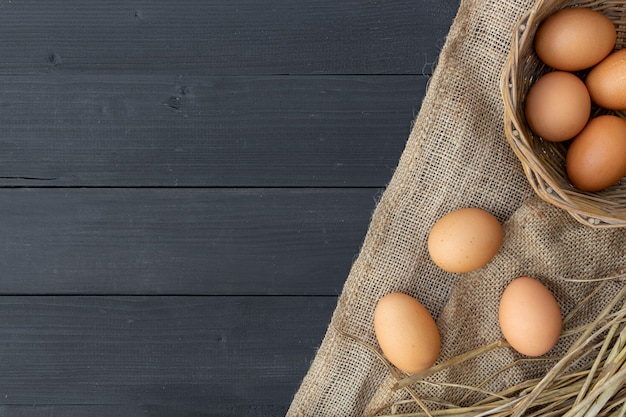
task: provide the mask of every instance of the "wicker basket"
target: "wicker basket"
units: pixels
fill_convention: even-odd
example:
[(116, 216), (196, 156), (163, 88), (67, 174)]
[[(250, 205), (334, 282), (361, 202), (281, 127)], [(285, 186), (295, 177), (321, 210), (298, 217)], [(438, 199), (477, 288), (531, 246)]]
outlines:
[[(541, 62), (534, 51), (533, 40), (539, 24), (552, 13), (566, 7), (581, 6), (600, 11), (606, 15), (615, 23), (617, 30), (616, 50), (626, 46), (626, 1), (590, 1), (538, 0), (535, 5), (515, 26), (510, 53), (502, 74), (501, 86), (504, 103), (505, 136), (521, 162), (528, 180), (539, 197), (550, 203), (567, 211), (579, 221), (592, 227), (626, 227), (626, 179), (622, 179), (619, 183), (599, 192), (585, 192), (578, 189), (570, 183), (565, 170), (565, 157), (567, 144), (548, 142), (533, 134), (525, 119), (523, 107), (525, 97), (531, 86), (539, 77), (551, 69)], [(626, 113), (615, 113), (622, 117), (626, 117)], [(596, 114), (602, 110), (592, 109)]]

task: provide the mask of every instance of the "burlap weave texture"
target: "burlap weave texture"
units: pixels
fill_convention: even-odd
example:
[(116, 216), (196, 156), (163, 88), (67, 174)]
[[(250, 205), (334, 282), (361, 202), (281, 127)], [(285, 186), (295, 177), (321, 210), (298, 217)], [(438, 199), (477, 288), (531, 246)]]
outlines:
[[(418, 115), (395, 173), (374, 212), (360, 252), (348, 276), (328, 330), (312, 364), (289, 409), (288, 417), (373, 415), (390, 402), (407, 397), (403, 391), (391, 392), (392, 378), (378, 358), (353, 340), (337, 332), (336, 328), (374, 346), (373, 313), (377, 300), (391, 291), (401, 291), (413, 295), (425, 305), (436, 319), (442, 336), (442, 360), (502, 337), (497, 324), (497, 303), (504, 286), (517, 276), (531, 275), (545, 283), (555, 294), (565, 313), (596, 284), (574, 283), (568, 279), (589, 279), (609, 274), (626, 265), (626, 229), (595, 230), (576, 222), (566, 212), (551, 206), (535, 197), (503, 133), (503, 107), (499, 89), (500, 75), (508, 53), (513, 26), (534, 3), (529, 0), (462, 0)], [(468, 274), (445, 273), (429, 260), (426, 245), (427, 235), (434, 222), (446, 213), (461, 207), (480, 207), (492, 213), (504, 224), (505, 236), (503, 247), (488, 266)], [(518, 357), (511, 350), (501, 349), (480, 360), (438, 376), (434, 380), (468, 384), (479, 382), (500, 366)], [(532, 370), (520, 367), (493, 380), (488, 388), (503, 387), (542, 369), (535, 365)], [(424, 387), (420, 393), (445, 397), (451, 401), (461, 400), (463, 395), (454, 389)], [(597, 304), (585, 313), (590, 316), (601, 307), (602, 294)], [(607, 286), (604, 296), (609, 295), (618, 283)], [(565, 348), (557, 345), (556, 352)]]

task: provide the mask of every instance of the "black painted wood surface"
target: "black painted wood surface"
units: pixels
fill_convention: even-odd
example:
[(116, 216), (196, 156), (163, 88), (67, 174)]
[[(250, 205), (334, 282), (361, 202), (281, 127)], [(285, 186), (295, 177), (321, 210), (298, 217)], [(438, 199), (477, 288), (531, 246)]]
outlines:
[(156, 75), (120, 75), (104, 70), (104, 74), (54, 74), (38, 76), (0, 76), (0, 123), (3, 133), (0, 143), (0, 185), (116, 187), (384, 187), (402, 151), (425, 89), (427, 76), (228, 76), (184, 77)]
[(363, 238), (380, 189), (374, 188), (268, 188), (24, 188), (0, 189), (0, 205), (4, 216), (0, 256), (3, 278), (0, 282), (0, 294), (40, 294), (229, 295), (338, 295)]
[(361, 246), (374, 206), (394, 172), (459, 0), (372, 1), (202, 0), (158, 1), (12, 1), (0, 1), (0, 368), (0, 416), (283, 416), (321, 341), (351, 265)]
[(0, 334), (3, 359), (0, 363), (0, 397), (5, 404), (16, 405), (44, 404), (48, 406), (70, 404), (156, 407), (149, 415), (185, 415), (190, 407), (205, 411), (197, 415), (252, 414), (256, 406), (283, 411), (293, 389), (292, 372), (306, 364), (301, 345), (314, 346), (325, 329), (325, 323), (318, 316), (326, 315), (336, 302), (336, 297), (217, 296), (118, 297), (80, 296), (0, 296)]
[(422, 0), (381, 2), (372, 0), (350, 0), (339, 2), (328, 0), (295, 1), (291, 0), (192, 0), (172, 1), (132, 0), (126, 1), (104, 0), (94, 3), (75, 0), (23, 1), (3, 1), (0, 10), (0, 36), (4, 58), (0, 66), (0, 74), (74, 72), (151, 74), (158, 73), (173, 76), (192, 74), (206, 75), (345, 74), (421, 74), (431, 71), (458, 3), (451, 1)]

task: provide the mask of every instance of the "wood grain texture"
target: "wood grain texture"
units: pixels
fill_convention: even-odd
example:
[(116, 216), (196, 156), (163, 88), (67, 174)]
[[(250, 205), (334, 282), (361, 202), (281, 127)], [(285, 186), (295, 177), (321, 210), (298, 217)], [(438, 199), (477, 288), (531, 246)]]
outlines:
[(218, 402), (214, 404), (193, 405), (174, 403), (167, 405), (152, 405), (133, 404), (120, 405), (116, 404), (110, 405), (10, 405), (0, 406), (0, 414), (4, 417), (234, 417), (284, 417), (288, 408), (288, 404), (278, 405), (249, 405), (225, 404)]
[(339, 293), (365, 234), (377, 195), (381, 190), (367, 189), (70, 189), (15, 188), (0, 190), (0, 205), (2, 212), (0, 251), (3, 278), (0, 282), (1, 294), (246, 294), (335, 295)]
[(426, 77), (400, 76), (372, 77), (313, 76), (291, 77), (123, 77), (114, 75), (74, 76), (51, 75), (0, 77), (0, 124), (3, 128), (0, 138), (0, 186), (218, 186), (222, 187), (363, 186), (383, 187), (387, 184), (401, 154), (425, 90)]
[(228, 74), (390, 74), (429, 74), (458, 5), (458, 0), (435, 1), (429, 0), (405, 1), (349, 1), (317, 0), (304, 2), (285, 0), (226, 0), (210, 1), (198, 0), (162, 1), (134, 0), (122, 2), (111, 0), (88, 3), (76, 0), (52, 0), (43, 2), (31, 1), (5, 1), (0, 4), (0, 74), (63, 72), (113, 72), (217, 75)]
[[(336, 297), (14, 297), (0, 297), (0, 399), (4, 405), (111, 405), (110, 413), (121, 406), (135, 406), (134, 414), (163, 415), (180, 404), (179, 413), (204, 407), (208, 415), (224, 415), (237, 410), (247, 415), (256, 409), (274, 411), (286, 409), (297, 384), (303, 376), (325, 331), (336, 302)], [(214, 405), (218, 413), (209, 413)], [(13, 408), (15, 416), (20, 408)]]

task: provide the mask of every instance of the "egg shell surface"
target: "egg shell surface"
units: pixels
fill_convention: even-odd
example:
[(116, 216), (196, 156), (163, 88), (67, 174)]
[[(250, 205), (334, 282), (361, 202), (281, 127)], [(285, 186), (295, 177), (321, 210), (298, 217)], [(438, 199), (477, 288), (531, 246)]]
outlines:
[(593, 118), (578, 136), (571, 142), (566, 155), (566, 171), (571, 182), (578, 188), (585, 191), (600, 191), (616, 183), (626, 175), (626, 120), (614, 115), (604, 115)]
[(526, 119), (532, 131), (547, 141), (560, 142), (573, 138), (584, 128), (589, 119), (591, 112), (591, 98), (584, 82), (574, 74), (562, 71), (553, 71), (543, 75), (532, 85), (526, 97), (524, 106)]
[(612, 110), (626, 110), (626, 49), (621, 49), (612, 53), (597, 65), (591, 69), (585, 80), (586, 85), (592, 101), (599, 106)]
[(524, 355), (531, 356), (540, 356), (546, 353), (555, 346), (561, 333), (562, 325), (562, 320), (560, 308), (553, 294), (539, 281), (531, 277), (526, 276), (515, 279), (507, 286), (502, 295), (499, 306), (499, 324), (504, 337), (515, 350)]
[(478, 269), (487, 264), (497, 253), (502, 245), (504, 232), (497, 218), (487, 211), (477, 208), (463, 208), (451, 212), (442, 217), (434, 224), (429, 233), (427, 244), (429, 254), (434, 263), (445, 271), (456, 273), (464, 273)]
[(440, 335), (436, 323), (428, 311), (418, 300), (411, 296), (400, 292), (394, 292), (384, 296), (378, 301), (374, 314), (374, 327), (376, 338), (383, 353), (394, 366), (410, 374), (418, 373), (427, 369), (435, 363), (440, 353)]
[(541, 23), (535, 35), (534, 45), (536, 53), (543, 62), (556, 69), (566, 71), (578, 71), (594, 66), (607, 56), (615, 47), (617, 36), (616, 27), (608, 17), (597, 11), (583, 7), (561, 9), (552, 14)]

